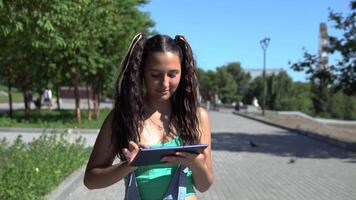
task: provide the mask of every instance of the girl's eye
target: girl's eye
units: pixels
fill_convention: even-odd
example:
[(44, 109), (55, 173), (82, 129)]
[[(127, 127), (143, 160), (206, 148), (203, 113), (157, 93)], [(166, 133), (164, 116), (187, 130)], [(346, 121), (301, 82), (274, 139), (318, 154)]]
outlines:
[(161, 76), (158, 74), (152, 74), (150, 75), (154, 78), (159, 78)]
[(178, 74), (176, 73), (171, 73), (173, 74), (169, 74), (167, 75), (171, 78), (173, 78)]

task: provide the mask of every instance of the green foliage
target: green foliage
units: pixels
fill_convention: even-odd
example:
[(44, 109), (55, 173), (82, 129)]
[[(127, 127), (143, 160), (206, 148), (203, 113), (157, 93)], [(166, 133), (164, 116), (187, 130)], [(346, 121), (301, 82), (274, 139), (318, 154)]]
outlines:
[(234, 62), (230, 63), (226, 64), (228, 65), (222, 66), (222, 68), (226, 68), (227, 72), (233, 77), (237, 86), (237, 90), (236, 92), (239, 97), (238, 101), (242, 100), (242, 95), (243, 97), (246, 93), (248, 88), (248, 85), (251, 79), (251, 77), (249, 73), (245, 73), (241, 66), (242, 65), (238, 62)]
[(37, 110), (32, 110), (32, 114), (31, 117), (26, 117), (24, 110), (15, 110), (13, 118), (10, 118), (7, 113), (0, 113), (0, 127), (21, 127), (44, 128), (63, 128), (67, 129), (72, 128), (79, 128), (98, 129), (100, 128), (104, 120), (110, 111), (110, 109), (102, 109), (101, 114), (99, 119), (90, 121), (86, 118), (88, 114), (87, 110), (82, 110), (83, 117), (84, 117), (81, 124), (78, 124), (75, 119), (75, 113), (71, 110), (60, 110), (62, 111), (54, 110), (41, 110), (41, 113)]
[(233, 76), (230, 74), (228, 72), (225, 68), (218, 68), (216, 74), (216, 82), (218, 90), (217, 93), (219, 97), (223, 103), (230, 103), (234, 101), (236, 101), (237, 95), (237, 85)]
[(205, 100), (209, 99), (214, 101), (214, 95), (217, 94), (222, 101), (222, 102), (227, 104), (230, 103), (240, 101), (247, 90), (249, 79), (250, 81), (250, 75), (244, 72), (241, 67), (239, 62), (234, 62), (223, 66), (219, 67), (214, 71), (205, 71), (199, 68), (197, 74), (198, 72), (198, 78), (200, 90), (202, 96)]
[[(340, 119), (345, 119), (349, 120), (356, 119), (356, 97), (348, 96), (339, 91), (335, 94), (334, 94), (330, 100), (330, 102), (328, 105), (328, 113), (330, 117)], [(321, 113), (324, 115), (327, 113)]]
[(246, 104), (251, 104), (254, 97), (256, 97), (260, 103), (261, 104), (263, 97), (263, 80), (262, 76), (259, 76), (257, 77), (251, 81), (249, 85), (246, 93), (244, 97), (243, 98), (243, 102)]
[(96, 94), (108, 93), (111, 89), (112, 79), (119, 64), (124, 55), (133, 35), (139, 32), (149, 33), (148, 29), (154, 25), (148, 14), (139, 10), (139, 6), (148, 2), (144, 0), (93, 0), (69, 1), (45, 0), (43, 1), (4, 1), (3, 6), (0, 6), (0, 76), (9, 85), (19, 88), (25, 93), (31, 90), (40, 94), (46, 86), (51, 86), (54, 91), (60, 86), (78, 85), (88, 85), (92, 87)]
[(292, 92), (292, 87), (293, 83), (292, 80), (284, 70), (276, 75), (274, 74), (267, 76), (267, 93), (268, 95), (266, 99), (266, 103), (268, 108), (270, 109), (277, 110), (284, 109), (284, 108), (287, 104), (288, 100), (287, 100)]
[(292, 86), (292, 92), (289, 97), (286, 97), (286, 99), (287, 103), (286, 103), (280, 108), (278, 109), (283, 110), (288, 110), (295, 111), (295, 110), (303, 112), (307, 114), (313, 115), (314, 114), (314, 110), (313, 103), (311, 97), (310, 85), (309, 83), (295, 82)]
[(84, 141), (82, 137), (78, 137), (74, 138), (67, 134), (53, 135), (49, 135), (43, 134), (38, 138), (29, 143), (24, 143), (20, 136), (10, 145), (4, 138), (0, 143), (0, 199), (43, 199), (45, 195), (52, 191), (63, 179), (69, 175), (80, 166), (88, 159), (90, 152), (90, 148), (84, 146)]
[(213, 100), (213, 96), (218, 92), (217, 81), (216, 73), (213, 71), (204, 71), (203, 69), (199, 68), (198, 67), (197, 74), (198, 81), (200, 93), (201, 95), (204, 100)]
[(338, 52), (342, 55), (342, 59), (336, 64), (338, 67), (336, 71), (334, 72), (338, 74), (338, 86), (343, 89), (344, 93), (350, 95), (356, 95), (356, 33), (356, 28), (355, 24), (356, 14), (356, 0), (352, 0), (350, 3), (351, 12), (345, 16), (341, 13), (339, 13), (332, 11), (329, 14), (329, 20), (333, 22), (336, 29), (343, 31), (341, 38), (330, 36), (330, 45), (329, 49), (331, 53)]
[(199, 90), (200, 94), (204, 100), (206, 100), (208, 96), (209, 92), (209, 79), (207, 75), (207, 71), (206, 73), (202, 68), (198, 68), (197, 70), (197, 74)]
[[(356, 7), (356, 1), (352, 0), (350, 3), (351, 13), (345, 16), (341, 13), (336, 13), (332, 11), (329, 14), (329, 20), (335, 23), (335, 28), (343, 32), (342, 37), (338, 38), (333, 36), (329, 36), (329, 42), (328, 51), (331, 53), (340, 53), (341, 59), (338, 63), (332, 64), (328, 64), (328, 66), (321, 66), (321, 61), (319, 57), (304, 50), (303, 60), (291, 64), (291, 68), (296, 71), (305, 71), (305, 73), (309, 75), (311, 81), (315, 86), (313, 90), (315, 92), (315, 96), (320, 96), (320, 98), (327, 98), (327, 92), (325, 88), (330, 88), (330, 86), (338, 90), (342, 90), (346, 94), (352, 96), (356, 95), (356, 63), (355, 56), (356, 44), (355, 35), (356, 29), (355, 25), (356, 13), (355, 11)], [(315, 107), (317, 112), (326, 112), (327, 103), (319, 102), (320, 103), (314, 102), (315, 105), (322, 103), (323, 105)]]
[[(311, 99), (310, 88), (310, 84), (306, 83), (294, 83), (285, 71), (283, 71), (278, 74), (267, 75), (266, 78), (267, 87), (266, 102), (266, 108), (273, 110), (287, 110), (293, 111), (298, 110), (309, 114), (313, 114), (313, 107)], [(263, 80), (262, 76), (258, 76), (250, 84), (247, 92), (245, 96), (244, 95), (244, 100), (247, 104), (251, 104), (253, 97), (256, 97), (260, 103), (261, 106), (263, 98)]]

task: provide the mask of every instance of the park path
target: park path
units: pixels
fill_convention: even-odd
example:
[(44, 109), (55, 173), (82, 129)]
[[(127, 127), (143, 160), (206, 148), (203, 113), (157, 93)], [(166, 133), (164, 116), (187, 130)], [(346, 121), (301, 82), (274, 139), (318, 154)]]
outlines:
[[(356, 157), (355, 153), (297, 134), (235, 115), (226, 110), (222, 112), (209, 111), (212, 128), (212, 156), (213, 160), (214, 184), (206, 193), (198, 193), (198, 198), (206, 200), (220, 199), (253, 200), (277, 200), (281, 199), (292, 200), (337, 200), (356, 199)], [(56, 192), (60, 194), (58, 199), (88, 200), (95, 199), (123, 199), (124, 189), (122, 181), (104, 189), (88, 190), (82, 183), (84, 167), (82, 167), (77, 173), (70, 187), (64, 189), (60, 187)], [(96, 134), (84, 134), (93, 139), (89, 141), (95, 141)]]
[[(60, 103), (61, 109), (67, 110), (65, 109), (75, 109), (75, 104), (74, 100), (70, 99), (64, 99), (66, 100), (61, 100), (61, 105)], [(8, 112), (9, 108), (9, 104), (7, 103), (0, 103), (0, 113), (3, 112)], [(26, 108), (25, 107), (23, 102), (19, 103), (17, 102), (12, 104), (14, 110), (22, 109)], [(110, 102), (101, 102), (100, 104), (100, 108), (112, 108), (112, 103)], [(81, 99), (80, 103), (80, 107), (83, 109), (87, 109), (88, 107), (87, 100), (85, 99)], [(57, 107), (57, 105), (55, 101), (53, 101), (53, 104), (52, 109), (56, 109)], [(35, 109), (35, 107), (34, 103), (31, 103), (31, 108), (34, 109)], [(43, 109), (47, 109), (47, 108), (44, 104)]]

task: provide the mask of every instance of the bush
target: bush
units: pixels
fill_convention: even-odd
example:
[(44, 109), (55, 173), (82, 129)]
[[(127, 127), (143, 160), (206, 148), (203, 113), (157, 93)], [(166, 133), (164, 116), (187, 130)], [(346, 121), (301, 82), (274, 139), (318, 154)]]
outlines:
[(330, 114), (331, 117), (340, 119), (351, 120), (355, 120), (356, 118), (356, 97), (346, 95), (340, 91), (333, 95), (328, 106), (328, 110)]
[(91, 149), (84, 146), (84, 140), (81, 136), (73, 140), (71, 136), (67, 134), (51, 135), (43, 134), (38, 138), (29, 143), (24, 143), (20, 136), (10, 145), (5, 139), (1, 140), (0, 145), (0, 199), (43, 199), (45, 195), (52, 191), (55, 187), (59, 185), (61, 181), (88, 160)]

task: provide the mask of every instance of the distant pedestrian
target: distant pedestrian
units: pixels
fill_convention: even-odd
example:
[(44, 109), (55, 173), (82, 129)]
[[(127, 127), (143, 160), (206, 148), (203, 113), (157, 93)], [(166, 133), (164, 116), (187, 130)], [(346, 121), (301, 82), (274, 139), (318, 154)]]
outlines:
[(255, 97), (253, 97), (252, 105), (258, 109), (260, 109), (260, 104), (259, 106), (258, 99)]
[(238, 101), (239, 102), (235, 102), (234, 107), (235, 111), (239, 111), (240, 109), (240, 102)]
[(50, 89), (46, 88), (43, 93), (44, 104), (50, 109), (51, 109), (52, 105), (52, 91)]

